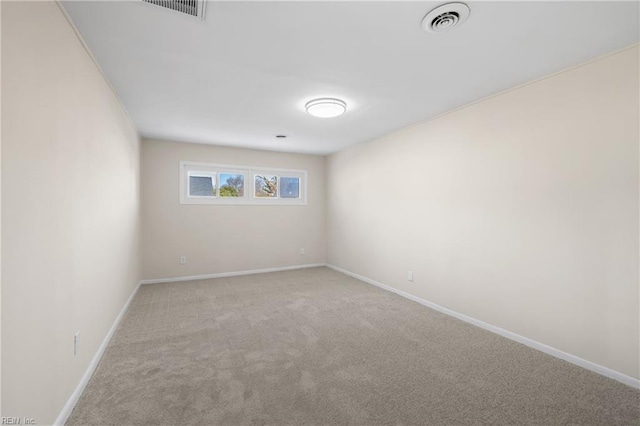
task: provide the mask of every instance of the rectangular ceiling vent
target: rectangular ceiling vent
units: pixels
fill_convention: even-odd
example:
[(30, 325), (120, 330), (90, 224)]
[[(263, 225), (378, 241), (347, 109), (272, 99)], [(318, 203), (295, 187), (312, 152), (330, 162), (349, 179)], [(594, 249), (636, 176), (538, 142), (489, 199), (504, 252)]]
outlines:
[(204, 20), (204, 9), (206, 0), (142, 0), (145, 2), (169, 9)]

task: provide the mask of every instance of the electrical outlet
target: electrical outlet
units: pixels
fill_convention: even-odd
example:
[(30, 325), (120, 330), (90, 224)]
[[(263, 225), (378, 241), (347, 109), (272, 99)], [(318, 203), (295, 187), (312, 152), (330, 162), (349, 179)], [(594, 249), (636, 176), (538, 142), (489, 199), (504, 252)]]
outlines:
[(73, 347), (73, 354), (75, 357), (78, 353), (79, 349), (79, 337), (80, 333), (79, 331), (74, 334)]
[(180, 259), (180, 264), (186, 264), (187, 262), (186, 256), (181, 256)]
[(409, 282), (413, 282), (414, 280), (413, 271), (408, 271), (407, 275), (407, 279)]
[(306, 253), (305, 248), (301, 248), (300, 251), (300, 255), (305, 255)]

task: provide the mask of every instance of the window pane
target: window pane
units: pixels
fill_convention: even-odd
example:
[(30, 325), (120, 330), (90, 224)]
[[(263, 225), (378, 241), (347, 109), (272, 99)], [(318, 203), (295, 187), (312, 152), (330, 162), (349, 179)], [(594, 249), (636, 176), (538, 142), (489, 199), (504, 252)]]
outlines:
[(262, 198), (277, 198), (277, 176), (269, 175), (255, 175), (255, 196)]
[(298, 177), (284, 177), (280, 176), (280, 198), (299, 198), (299, 194), (300, 180)]
[(234, 174), (220, 173), (220, 197), (244, 197), (244, 175), (240, 174)]
[(213, 176), (189, 176), (189, 196), (206, 196), (211, 197), (215, 196), (215, 184)]

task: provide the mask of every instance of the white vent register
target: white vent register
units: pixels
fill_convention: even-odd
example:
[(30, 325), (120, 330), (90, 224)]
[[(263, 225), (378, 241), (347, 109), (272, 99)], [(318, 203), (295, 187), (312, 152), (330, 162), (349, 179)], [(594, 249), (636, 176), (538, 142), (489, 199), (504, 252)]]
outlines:
[(206, 0), (142, 0), (145, 2), (172, 10), (181, 13), (195, 17), (204, 20), (204, 11)]
[(462, 24), (468, 19), (470, 12), (469, 7), (463, 3), (448, 3), (438, 7), (429, 12), (424, 18), (422, 22), (422, 29), (431, 33), (438, 33), (447, 32)]

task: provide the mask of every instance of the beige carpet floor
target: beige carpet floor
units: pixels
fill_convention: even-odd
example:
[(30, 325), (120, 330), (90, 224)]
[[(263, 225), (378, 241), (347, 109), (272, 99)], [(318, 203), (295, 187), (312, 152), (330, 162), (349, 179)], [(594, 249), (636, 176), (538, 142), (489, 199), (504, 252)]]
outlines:
[(418, 304), (326, 268), (300, 270), (198, 281), (142, 286), (67, 424), (74, 425), (338, 425), (347, 424), (372, 425), (568, 425), (640, 424), (640, 391), (439, 313)]

